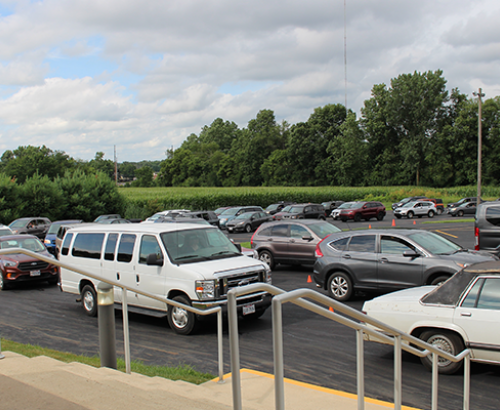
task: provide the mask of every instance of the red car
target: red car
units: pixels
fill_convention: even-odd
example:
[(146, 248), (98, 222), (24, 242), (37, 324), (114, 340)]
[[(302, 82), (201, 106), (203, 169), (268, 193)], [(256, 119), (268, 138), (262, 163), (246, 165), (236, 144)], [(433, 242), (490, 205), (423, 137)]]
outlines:
[(338, 217), (344, 222), (348, 220), (355, 220), (353, 221), (358, 222), (363, 219), (368, 221), (372, 218), (375, 218), (380, 221), (384, 219), (386, 212), (385, 206), (381, 203), (377, 201), (371, 201), (367, 202), (358, 202), (354, 203), (351, 207), (346, 209), (342, 209)]
[[(59, 279), (59, 269), (57, 266), (24, 254), (5, 254), (0, 256), (0, 289), (4, 291), (16, 283), (38, 281), (47, 281), (51, 284), (57, 284)], [(17, 248), (23, 248), (40, 254), (49, 257), (53, 257), (37, 237), (30, 235), (12, 235), (0, 237), (0, 249)]]

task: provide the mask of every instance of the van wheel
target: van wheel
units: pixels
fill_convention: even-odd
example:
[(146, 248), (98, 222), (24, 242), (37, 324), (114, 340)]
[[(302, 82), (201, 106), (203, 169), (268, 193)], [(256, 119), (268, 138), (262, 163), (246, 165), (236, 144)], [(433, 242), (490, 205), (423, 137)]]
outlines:
[(85, 285), (82, 290), (81, 295), (81, 300), (82, 306), (84, 310), (87, 315), (93, 317), (97, 316), (97, 297), (95, 289), (92, 285)]
[[(456, 355), (464, 350), (464, 346), (463, 342), (459, 336), (453, 333), (438, 329), (425, 331), (420, 337), (424, 341), (452, 355)], [(441, 374), (452, 374), (457, 372), (463, 366), (463, 360), (459, 362), (452, 362), (441, 357), (438, 357), (438, 372)], [(428, 370), (432, 370), (432, 355), (421, 358), (422, 363)]]
[[(195, 314), (186, 310), (185, 309), (168, 305), (168, 322), (171, 329), (177, 334), (186, 335), (190, 334), (195, 331), (198, 322)], [(174, 301), (187, 305), (191, 305), (190, 301), (187, 297), (182, 295), (178, 295), (173, 298)]]
[(259, 260), (267, 264), (272, 271), (275, 267), (274, 258), (271, 252), (266, 250), (264, 250), (259, 252)]
[(334, 299), (338, 301), (344, 302), (350, 299), (353, 293), (353, 287), (352, 282), (348, 275), (342, 272), (334, 272), (330, 277), (328, 281), (328, 292), (330, 296)]

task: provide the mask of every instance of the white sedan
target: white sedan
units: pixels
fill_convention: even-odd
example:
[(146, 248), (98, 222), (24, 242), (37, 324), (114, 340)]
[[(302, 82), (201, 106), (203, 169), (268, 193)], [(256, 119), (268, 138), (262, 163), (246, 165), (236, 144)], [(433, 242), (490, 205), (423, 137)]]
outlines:
[[(365, 302), (362, 310), (370, 316), (401, 331), (413, 335), (455, 356), (466, 348), (471, 350), (471, 361), (500, 365), (500, 261), (473, 264), (458, 272), (440, 286), (427, 286), (408, 289), (384, 295)], [(451, 374), (457, 372), (462, 366), (462, 362), (455, 363), (439, 357), (438, 369), (441, 374)], [(432, 357), (426, 357), (421, 359), (425, 367), (432, 369)], [(367, 335), (366, 340), (381, 341)]]

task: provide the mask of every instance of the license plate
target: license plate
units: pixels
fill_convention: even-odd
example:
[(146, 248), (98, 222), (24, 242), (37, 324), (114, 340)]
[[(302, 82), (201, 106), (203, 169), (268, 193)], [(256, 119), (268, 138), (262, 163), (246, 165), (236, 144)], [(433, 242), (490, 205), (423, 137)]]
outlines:
[(250, 314), (255, 313), (255, 304), (248, 304), (243, 306), (243, 310), (242, 311), (243, 315), (247, 315)]
[(30, 271), (30, 276), (39, 276), (41, 275), (41, 271), (39, 270), (33, 270), (35, 271)]

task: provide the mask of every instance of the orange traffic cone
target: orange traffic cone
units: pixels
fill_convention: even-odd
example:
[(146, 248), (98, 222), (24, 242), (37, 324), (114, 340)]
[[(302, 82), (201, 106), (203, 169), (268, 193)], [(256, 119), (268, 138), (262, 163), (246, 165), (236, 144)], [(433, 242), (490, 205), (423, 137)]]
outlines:
[(414, 225), (416, 225), (416, 221), (414, 219), (413, 224)]
[(329, 311), (334, 312), (334, 309), (331, 307), (329, 307)]
[(393, 218), (392, 223), (392, 227), (395, 227), (396, 226), (395, 221)]
[(310, 275), (308, 275), (307, 283), (312, 283), (312, 280)]
[(369, 229), (371, 229), (371, 223), (369, 226)]

